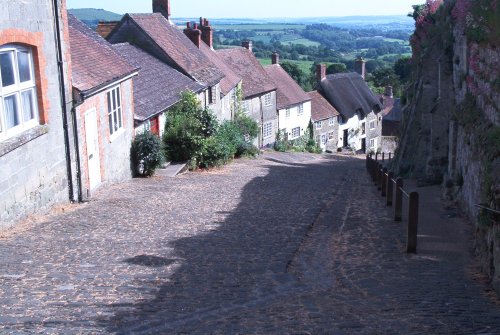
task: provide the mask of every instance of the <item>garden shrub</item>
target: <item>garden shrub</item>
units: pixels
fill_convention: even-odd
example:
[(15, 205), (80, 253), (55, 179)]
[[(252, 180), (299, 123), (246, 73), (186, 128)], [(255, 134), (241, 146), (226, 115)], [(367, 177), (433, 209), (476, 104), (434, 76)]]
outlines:
[(161, 140), (155, 135), (148, 131), (145, 131), (134, 138), (131, 148), (131, 157), (133, 166), (136, 170), (135, 173), (142, 176), (152, 176), (157, 168), (160, 167), (164, 160), (162, 149)]

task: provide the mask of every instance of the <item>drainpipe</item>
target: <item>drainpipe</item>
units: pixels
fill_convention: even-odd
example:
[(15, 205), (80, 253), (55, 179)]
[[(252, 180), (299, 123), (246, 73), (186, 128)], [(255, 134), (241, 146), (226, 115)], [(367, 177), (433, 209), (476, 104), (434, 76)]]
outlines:
[(81, 164), (79, 146), (78, 126), (77, 122), (76, 109), (77, 106), (74, 102), (71, 111), (71, 115), (73, 124), (74, 140), (76, 160), (76, 167), (78, 195), (78, 202), (83, 202), (83, 195), (81, 175)]
[(71, 155), (68, 125), (68, 116), (66, 94), (66, 85), (64, 75), (64, 69), (60, 28), (59, 9), (58, 0), (53, 0), (53, 10), (55, 29), (55, 34), (57, 58), (57, 62), (59, 78), (59, 86), (61, 98), (61, 102), (63, 121), (63, 132), (65, 145), (66, 161), (69, 196), (69, 201), (75, 202), (74, 195), (73, 174), (71, 166)]

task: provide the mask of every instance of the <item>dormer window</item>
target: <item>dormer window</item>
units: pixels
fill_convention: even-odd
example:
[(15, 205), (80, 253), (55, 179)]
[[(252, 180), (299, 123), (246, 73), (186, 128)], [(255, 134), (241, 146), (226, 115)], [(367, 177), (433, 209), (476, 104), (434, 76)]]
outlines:
[(8, 138), (39, 124), (38, 108), (32, 51), (28, 48), (14, 45), (0, 47), (0, 140)]
[(266, 107), (268, 107), (272, 105), (272, 97), (271, 93), (269, 93), (264, 96), (264, 103)]

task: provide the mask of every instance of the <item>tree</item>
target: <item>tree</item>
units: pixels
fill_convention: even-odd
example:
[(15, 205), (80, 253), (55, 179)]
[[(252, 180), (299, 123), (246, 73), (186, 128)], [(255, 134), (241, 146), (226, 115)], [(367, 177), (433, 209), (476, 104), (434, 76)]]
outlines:
[(349, 71), (344, 63), (333, 63), (328, 66), (327, 69), (326, 73), (329, 74), (344, 73)]
[(394, 67), (394, 73), (398, 75), (400, 79), (403, 83), (407, 82), (410, 76), (411, 72), (411, 65), (410, 63), (411, 57), (406, 56), (400, 58), (395, 62)]

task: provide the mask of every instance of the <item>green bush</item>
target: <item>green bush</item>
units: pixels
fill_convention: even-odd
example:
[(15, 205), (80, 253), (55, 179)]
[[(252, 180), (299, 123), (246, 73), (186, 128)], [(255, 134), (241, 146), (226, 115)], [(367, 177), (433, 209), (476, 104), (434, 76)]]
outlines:
[(157, 136), (148, 131), (145, 131), (134, 138), (131, 148), (131, 157), (133, 166), (136, 170), (136, 174), (143, 176), (152, 176), (157, 168), (161, 166), (164, 161), (161, 142)]

